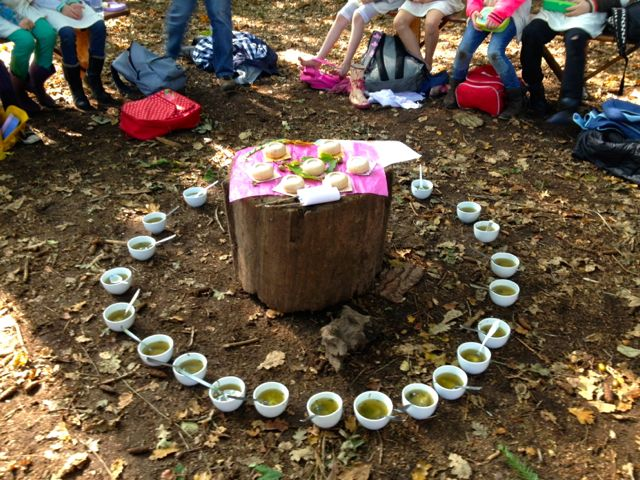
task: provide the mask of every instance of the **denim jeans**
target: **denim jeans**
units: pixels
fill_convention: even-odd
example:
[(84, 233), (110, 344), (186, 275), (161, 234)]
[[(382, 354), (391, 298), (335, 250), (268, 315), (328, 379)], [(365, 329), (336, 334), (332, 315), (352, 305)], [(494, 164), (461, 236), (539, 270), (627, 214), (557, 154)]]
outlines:
[(561, 81), (560, 98), (565, 98), (581, 101), (584, 84), (584, 73), (586, 58), (586, 49), (590, 36), (585, 30), (575, 28), (562, 32), (556, 32), (549, 27), (548, 23), (540, 19), (535, 19), (523, 30), (521, 54), (520, 53), (523, 80), (529, 85), (540, 85), (543, 80), (543, 74), (541, 66), (544, 46), (559, 34), (564, 34), (565, 52), (565, 65)]
[[(60, 39), (60, 47), (62, 52), (63, 64), (70, 67), (77, 66), (79, 62), (76, 49), (76, 34), (74, 28), (70, 27), (63, 27), (58, 32)], [(105, 58), (106, 28), (104, 21), (100, 20), (92, 25), (87, 29), (89, 33), (89, 53), (90, 57)]]
[[(217, 77), (234, 77), (232, 50), (232, 31), (231, 0), (204, 0), (205, 5), (212, 29), (214, 52), (214, 66)], [(172, 0), (167, 16), (166, 24), (167, 38), (166, 48), (167, 54), (173, 58), (177, 58), (180, 52), (181, 45), (186, 31), (189, 20), (197, 4), (197, 0)]]
[(487, 36), (491, 34), (491, 37), (488, 48), (488, 59), (500, 77), (506, 89), (513, 89), (520, 88), (520, 82), (512, 63), (506, 55), (505, 51), (508, 44), (516, 34), (516, 29), (515, 24), (512, 19), (506, 29), (502, 32), (493, 32), (479, 31), (475, 29), (471, 21), (469, 21), (458, 49), (455, 57), (452, 76), (454, 80), (463, 81), (466, 77), (472, 57), (477, 49)]

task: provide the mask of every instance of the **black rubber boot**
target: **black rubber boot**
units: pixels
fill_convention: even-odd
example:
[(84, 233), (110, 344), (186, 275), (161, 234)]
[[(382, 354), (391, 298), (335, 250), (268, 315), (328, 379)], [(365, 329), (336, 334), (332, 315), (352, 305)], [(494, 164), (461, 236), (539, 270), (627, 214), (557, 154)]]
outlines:
[(13, 87), (11, 76), (4, 63), (0, 62), (0, 98), (5, 109), (9, 106), (12, 105), (18, 106), (18, 100), (15, 94)]
[(13, 74), (11, 74), (11, 80), (12, 84), (18, 103), (18, 107), (22, 108), (26, 112), (30, 115), (40, 112), (41, 110), (40, 106), (31, 99), (28, 94), (26, 89), (27, 85), (27, 81), (21, 79)]
[(443, 106), (448, 109), (454, 109), (458, 108), (457, 100), (455, 94), (456, 89), (461, 82), (452, 78), (451, 77), (449, 84), (449, 88), (443, 100)]
[(520, 114), (522, 110), (523, 106), (523, 93), (521, 88), (516, 88), (512, 89), (506, 89), (506, 108), (500, 114), (498, 118), (503, 120), (507, 120)]
[(529, 96), (529, 102), (528, 107), (531, 114), (535, 117), (541, 118), (545, 116), (549, 113), (549, 105), (545, 97), (545, 92), (543, 84), (539, 83), (540, 84), (533, 84), (528, 86)]
[(55, 71), (53, 64), (47, 69), (35, 63), (31, 64), (29, 72), (30, 78), (28, 89), (36, 95), (38, 101), (42, 107), (53, 109), (61, 108), (60, 107), (51, 96), (48, 95), (44, 86), (46, 81)]
[(547, 123), (558, 125), (569, 125), (573, 124), (573, 115), (578, 111), (581, 101), (578, 99), (564, 97), (559, 100), (558, 107), (559, 108), (558, 112), (553, 115), (546, 120)]
[(102, 70), (105, 62), (104, 58), (90, 57), (85, 79), (86, 84), (90, 88), (93, 98), (98, 101), (99, 105), (109, 106), (110, 105), (117, 105), (120, 103), (104, 90), (104, 89), (101, 77)]
[(94, 110), (84, 92), (81, 77), (81, 69), (79, 65), (71, 67), (67, 66), (63, 66), (63, 70), (64, 76), (70, 88), (72, 94), (74, 105), (79, 109), (85, 111), (90, 111)]

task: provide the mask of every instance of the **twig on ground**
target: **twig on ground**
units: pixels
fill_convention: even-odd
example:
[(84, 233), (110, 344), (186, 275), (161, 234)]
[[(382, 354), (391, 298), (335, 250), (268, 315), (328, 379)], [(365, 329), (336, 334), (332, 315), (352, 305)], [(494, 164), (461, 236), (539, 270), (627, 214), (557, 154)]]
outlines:
[(616, 234), (604, 217), (602, 216), (598, 210), (594, 210), (593, 212), (595, 212), (599, 217), (610, 232), (614, 235), (616, 235)]
[(515, 337), (519, 342), (523, 344), (526, 348), (536, 355), (539, 359), (546, 363), (550, 360), (545, 356), (541, 354), (534, 349), (521, 339), (517, 337)]
[(14, 322), (14, 329), (19, 342), (22, 348), (26, 351), (27, 351), (23, 336), (21, 332), (20, 326), (17, 320), (15, 321)]
[(28, 257), (26, 257), (24, 262), (23, 271), (23, 275), (22, 282), (26, 284), (29, 278), (29, 262), (30, 258)]
[(258, 342), (261, 340), (258, 338), (251, 338), (251, 339), (223, 344), (223, 348), (227, 349), (247, 345)]
[(105, 238), (104, 243), (114, 245), (126, 245), (127, 243), (126, 241), (110, 239), (106, 239)]
[(128, 372), (124, 374), (117, 377), (111, 378), (100, 382), (100, 385), (107, 385), (111, 383), (113, 383), (121, 379), (126, 378), (131, 375), (131, 372)]
[(181, 148), (182, 146), (180, 143), (167, 139), (161, 136), (155, 138), (155, 140), (159, 141), (159, 142), (172, 147), (175, 148)]
[(173, 422), (170, 417), (163, 413), (159, 410), (143, 396), (136, 390), (132, 387), (130, 385), (127, 381), (122, 378), (119, 378), (128, 389), (142, 400), (148, 405), (159, 415), (165, 419), (173, 424)]
[(109, 479), (114, 479), (110, 469), (104, 460), (98, 452), (94, 450), (89, 446), (87, 442), (81, 440), (82, 444), (84, 445), (88, 452), (94, 455), (104, 468), (106, 471)]
[(217, 223), (222, 232), (222, 233), (226, 233), (226, 232), (221, 223), (218, 216), (218, 208), (217, 206), (214, 212), (214, 216)]
[(189, 348), (193, 345), (195, 333), (195, 327), (191, 326), (190, 329), (190, 337), (189, 341), (187, 345), (187, 348)]
[(80, 348), (81, 348), (91, 364), (98, 375), (100, 375), (100, 372), (97, 366), (93, 360), (91, 358), (88, 352), (84, 347), (82, 344), (78, 344)]

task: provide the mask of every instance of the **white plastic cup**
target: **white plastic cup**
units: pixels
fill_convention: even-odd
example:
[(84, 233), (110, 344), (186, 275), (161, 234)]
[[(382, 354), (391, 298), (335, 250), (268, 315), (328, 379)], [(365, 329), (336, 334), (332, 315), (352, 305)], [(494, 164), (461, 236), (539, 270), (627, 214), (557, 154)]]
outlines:
[[(225, 376), (213, 383), (211, 389), (209, 389), (209, 396), (215, 408), (223, 412), (230, 412), (236, 410), (243, 404), (246, 393), (246, 387), (244, 382), (241, 378), (234, 376)], [(229, 395), (233, 395), (235, 397), (243, 397), (241, 398), (234, 398), (224, 397), (224, 395), (218, 395), (219, 388), (229, 384), (233, 384), (238, 386), (241, 390), (225, 390)]]
[[(479, 217), (482, 209), (481, 205), (476, 202), (468, 201), (458, 203), (456, 211), (457, 216), (462, 222), (467, 224), (475, 222)], [(473, 209), (473, 211), (469, 212), (464, 211), (463, 209)]]
[(190, 206), (196, 208), (201, 206), (205, 204), (207, 200), (207, 192), (205, 188), (201, 187), (191, 187), (183, 190), (183, 197), (186, 203)]
[(153, 234), (157, 234), (165, 230), (166, 225), (167, 215), (162, 212), (153, 212), (146, 215), (142, 218), (144, 229)]
[[(127, 243), (127, 247), (130, 254), (133, 258), (140, 261), (144, 261), (148, 260), (154, 256), (156, 248), (156, 241), (153, 237), (144, 235), (142, 236), (137, 236), (130, 239)], [(147, 248), (141, 249), (134, 248), (134, 246), (143, 242), (150, 242), (151, 245)]]
[(414, 197), (421, 199), (426, 199), (430, 197), (432, 193), (433, 189), (433, 184), (431, 181), (424, 179), (414, 179), (411, 184), (411, 191)]
[[(328, 429), (334, 427), (341, 420), (343, 413), (343, 402), (341, 397), (337, 394), (333, 392), (321, 392), (315, 394), (308, 399), (306, 406), (308, 416), (311, 417), (311, 422), (321, 428)], [(318, 415), (312, 408), (315, 402), (321, 399), (330, 399), (335, 401), (337, 405), (337, 409), (332, 413), (325, 415)]]
[[(353, 407), (357, 421), (365, 428), (371, 430), (378, 430), (384, 427), (389, 423), (393, 409), (393, 404), (390, 398), (384, 393), (376, 391), (365, 391), (356, 397), (354, 401)], [(359, 408), (360, 404), (369, 399), (378, 400), (384, 403), (387, 412), (385, 416), (377, 419), (368, 418), (361, 414)]]
[[(485, 346), (481, 347), (481, 343), (475, 342), (465, 342), (460, 345), (457, 350), (457, 358), (459, 366), (468, 374), (475, 375), (483, 373), (489, 366), (491, 359), (491, 351)], [(463, 357), (462, 353), (468, 350), (476, 352), (480, 351), (484, 358), (484, 360), (480, 362), (471, 361)]]
[[(258, 386), (253, 393), (253, 399), (256, 410), (263, 416), (269, 418), (273, 418), (278, 416), (284, 412), (288, 404), (289, 396), (289, 392), (286, 386), (278, 382), (265, 382)], [(258, 398), (263, 392), (271, 389), (276, 389), (281, 391), (284, 395), (284, 400), (276, 405), (266, 405), (260, 402)]]
[[(502, 279), (492, 281), (489, 286), (489, 292), (491, 300), (497, 305), (503, 307), (507, 307), (512, 305), (518, 300), (520, 291), (518, 284), (510, 280)], [(515, 291), (515, 293), (511, 295), (504, 295), (500, 294), (495, 291), (496, 287), (500, 287), (501, 286), (508, 287)]]
[[(173, 354), (174, 346), (173, 340), (170, 336), (162, 334), (156, 334), (144, 338), (138, 345), (137, 351), (141, 359), (147, 366), (158, 367), (162, 366), (161, 364), (156, 362), (168, 363)], [(163, 341), (169, 344), (169, 348), (160, 354), (154, 355), (150, 355), (143, 353), (143, 349), (145, 346), (157, 341)]]
[(187, 372), (191, 377), (195, 377), (200, 379), (204, 379), (207, 369), (207, 360), (205, 356), (196, 352), (189, 352), (181, 355), (174, 360), (172, 369), (175, 377), (180, 383), (186, 386), (193, 386), (200, 383), (195, 380), (178, 371), (183, 363), (190, 360), (196, 360), (202, 362), (202, 368), (196, 372), (193, 373)]
[(132, 273), (130, 269), (123, 267), (117, 267), (108, 270), (103, 273), (100, 278), (100, 283), (107, 292), (113, 295), (120, 295), (126, 292), (130, 287), (132, 283)]
[[(518, 270), (520, 265), (520, 261), (518, 257), (512, 254), (504, 252), (500, 252), (492, 255), (490, 265), (492, 272), (496, 275), (501, 278), (508, 278), (514, 275)], [(514, 264), (514, 266), (502, 266), (495, 262), (501, 259), (511, 260)]]
[[(433, 374), (433, 382), (434, 388), (440, 397), (449, 400), (456, 400), (464, 395), (468, 381), (467, 375), (461, 368), (451, 365), (443, 365), (436, 369)], [(455, 388), (447, 388), (438, 383), (439, 376), (446, 373), (455, 374), (461, 380), (462, 386)]]
[[(479, 221), (474, 223), (474, 236), (480, 241), (484, 243), (488, 243), (493, 241), (497, 238), (500, 231), (500, 227), (497, 223), (490, 221)], [(482, 228), (489, 228), (489, 226), (493, 230), (482, 230)]]
[(131, 306), (127, 312), (128, 315), (121, 321), (113, 321), (108, 318), (110, 315), (119, 310), (125, 310), (128, 306), (128, 302), (120, 302), (109, 305), (103, 312), (103, 319), (108, 328), (113, 331), (120, 332), (130, 328), (133, 324), (135, 319), (136, 313), (135, 307)]
[[(486, 335), (483, 330), (485, 328), (490, 329), (494, 322), (501, 322), (498, 330), (485, 344), (485, 346), (491, 349), (501, 348), (506, 344), (510, 337), (511, 329), (508, 323), (503, 320), (497, 318), (489, 317), (490, 318), (485, 318), (479, 321), (477, 328), (478, 337), (481, 343), (485, 339)], [(495, 335), (500, 332), (501, 329), (505, 334), (498, 337)]]
[[(439, 400), (439, 395), (431, 386), (421, 383), (413, 383), (404, 387), (401, 394), (402, 396), (402, 405), (408, 415), (417, 420), (422, 420), (431, 417), (436, 410)], [(419, 390), (425, 392), (431, 397), (432, 403), (429, 405), (423, 406), (412, 403), (407, 395), (414, 390)]]

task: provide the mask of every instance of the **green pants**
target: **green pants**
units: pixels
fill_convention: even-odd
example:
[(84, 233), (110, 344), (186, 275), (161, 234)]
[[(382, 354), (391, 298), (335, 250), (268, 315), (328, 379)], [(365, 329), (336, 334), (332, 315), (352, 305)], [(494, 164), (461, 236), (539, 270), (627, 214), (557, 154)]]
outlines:
[(31, 31), (23, 29), (18, 30), (9, 36), (8, 40), (14, 43), (10, 65), (10, 69), (13, 74), (22, 79), (26, 80), (28, 76), (30, 56), (35, 52), (35, 63), (48, 70), (52, 64), (53, 51), (57, 38), (57, 33), (45, 18), (39, 18)]

